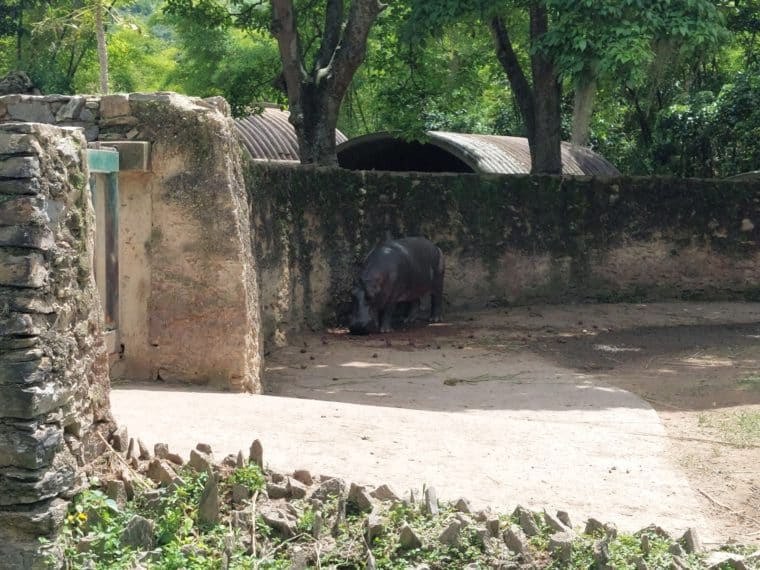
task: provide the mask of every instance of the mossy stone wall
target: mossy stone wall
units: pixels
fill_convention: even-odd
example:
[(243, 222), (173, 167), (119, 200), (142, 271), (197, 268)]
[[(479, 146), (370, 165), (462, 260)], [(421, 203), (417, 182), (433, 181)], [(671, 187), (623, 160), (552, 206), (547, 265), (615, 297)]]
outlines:
[(754, 299), (760, 297), (760, 227), (760, 183), (664, 178), (626, 178), (562, 177), (363, 172), (252, 162), (245, 169), (255, 231), (254, 249), (259, 260), (263, 327), (269, 341), (281, 342), (287, 331), (343, 324), (350, 309), (350, 286), (363, 256), (388, 235), (395, 237), (423, 235), (438, 243), (446, 257), (445, 306), (450, 310), (539, 302), (642, 301), (673, 299)]

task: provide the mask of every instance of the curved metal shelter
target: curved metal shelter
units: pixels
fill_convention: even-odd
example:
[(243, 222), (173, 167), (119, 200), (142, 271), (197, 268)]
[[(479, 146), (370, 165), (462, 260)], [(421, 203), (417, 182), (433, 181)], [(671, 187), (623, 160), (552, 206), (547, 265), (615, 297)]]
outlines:
[[(529, 174), (531, 169), (530, 153), (527, 138), (521, 137), (469, 134), (433, 131), (428, 131), (428, 142), (403, 141), (390, 133), (374, 133), (355, 138), (339, 145), (337, 149), (339, 165), (345, 169), (359, 170), (495, 173), (506, 174)], [(610, 162), (591, 150), (563, 142), (561, 150), (564, 174), (575, 175), (619, 176), (620, 172)]]
[[(289, 113), (276, 107), (265, 107), (261, 114), (255, 114), (247, 117), (235, 119), (235, 125), (243, 146), (253, 159), (276, 161), (300, 161), (298, 143), (294, 128), (288, 121)], [(336, 143), (341, 144), (348, 139), (341, 132), (336, 130)]]

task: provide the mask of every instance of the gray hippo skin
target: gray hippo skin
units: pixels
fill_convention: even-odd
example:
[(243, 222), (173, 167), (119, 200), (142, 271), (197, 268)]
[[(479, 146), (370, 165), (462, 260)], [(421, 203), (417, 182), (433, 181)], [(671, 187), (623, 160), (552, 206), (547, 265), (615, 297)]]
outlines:
[(413, 321), (419, 308), (421, 296), (431, 293), (431, 309), (430, 322), (440, 322), (444, 274), (444, 262), (441, 250), (426, 238), (412, 237), (388, 241), (374, 248), (366, 258), (358, 281), (353, 290), (353, 312), (349, 330), (351, 334), (365, 334), (378, 331), (384, 333), (391, 331), (391, 320), (396, 305), (401, 302), (408, 302), (410, 306), (407, 322)]

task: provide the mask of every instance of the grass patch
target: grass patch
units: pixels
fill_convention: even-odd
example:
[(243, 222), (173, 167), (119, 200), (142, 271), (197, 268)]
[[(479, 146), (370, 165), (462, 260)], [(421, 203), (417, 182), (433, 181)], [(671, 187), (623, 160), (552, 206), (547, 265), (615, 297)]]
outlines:
[(760, 390), (760, 373), (754, 373), (745, 376), (737, 380), (737, 384), (741, 389), (746, 390)]
[(698, 416), (698, 426), (716, 429), (719, 433), (721, 438), (727, 442), (740, 447), (748, 447), (760, 445), (760, 411), (744, 411), (708, 414), (703, 413)]

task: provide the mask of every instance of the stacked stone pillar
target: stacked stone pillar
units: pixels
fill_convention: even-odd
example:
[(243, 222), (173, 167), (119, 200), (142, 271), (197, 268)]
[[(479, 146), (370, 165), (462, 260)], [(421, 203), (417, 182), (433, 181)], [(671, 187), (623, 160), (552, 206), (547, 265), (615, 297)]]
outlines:
[(64, 518), (68, 501), (83, 484), (83, 469), (102, 443), (98, 433), (106, 434), (111, 428), (108, 394), (109, 386), (107, 357), (100, 327), (101, 314), (92, 271), (94, 217), (89, 194), (85, 139), (82, 131), (34, 123), (9, 123), (0, 125), (0, 566), (4, 568), (46, 568), (46, 554), (38, 538), (54, 538)]

